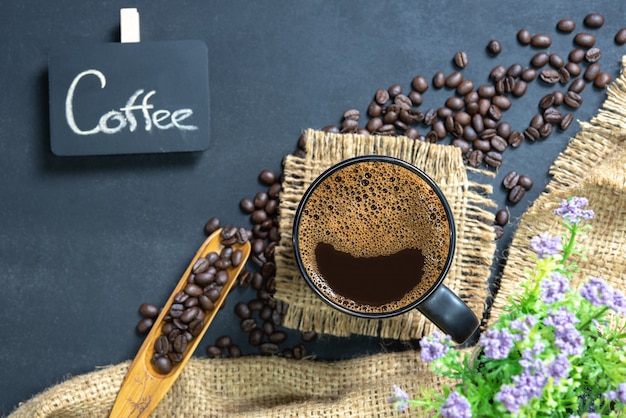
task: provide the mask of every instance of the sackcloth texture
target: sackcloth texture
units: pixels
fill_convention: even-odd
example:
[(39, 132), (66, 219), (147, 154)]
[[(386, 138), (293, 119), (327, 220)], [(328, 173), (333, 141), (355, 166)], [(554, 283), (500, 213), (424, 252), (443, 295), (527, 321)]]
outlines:
[[(435, 327), (417, 310), (387, 319), (364, 319), (340, 312), (327, 304), (310, 289), (302, 277), (295, 260), (292, 244), (292, 230), (295, 213), (302, 196), (312, 182), (324, 171), (336, 163), (352, 157), (364, 155), (386, 155), (406, 161), (421, 169), (438, 184), (450, 205), (455, 222), (457, 237), (455, 256), (451, 267), (443, 283), (460, 297), (481, 319), (488, 294), (488, 279), (495, 250), (494, 231), (480, 219), (490, 219), (494, 215), (487, 209), (496, 205), (488, 196), (492, 191), (491, 186), (469, 181), (460, 150), (456, 147), (422, 142), (405, 137), (329, 133), (321, 131), (307, 130), (305, 134), (305, 157), (290, 156), (285, 157), (283, 188), (280, 199), (280, 214), (279, 227), (281, 239), (275, 251), (276, 271), (276, 297), (289, 305), (284, 320), (285, 327), (339, 336), (357, 334), (404, 340), (419, 338), (431, 332)], [(492, 176), (492, 172), (480, 171)]]
[[(431, 373), (421, 361), (417, 352), (409, 350), (401, 353), (383, 353), (347, 360), (328, 362), (305, 359), (300, 361), (276, 357), (244, 357), (236, 359), (206, 359), (192, 358), (177, 381), (153, 414), (155, 417), (398, 417), (387, 401), (394, 383), (416, 397), (424, 387), (439, 388), (444, 382), (441, 377)], [(545, 230), (555, 234), (561, 231), (559, 221), (545, 212), (555, 208), (563, 198), (575, 195), (586, 196), (596, 213), (593, 225), (583, 243), (588, 250), (587, 260), (578, 260), (583, 271), (602, 276), (615, 287), (624, 290), (624, 257), (626, 229), (626, 143), (626, 77), (623, 73), (608, 89), (608, 98), (596, 116), (589, 122), (582, 123), (582, 129), (550, 168), (553, 178), (545, 191), (520, 221), (502, 277), (500, 290), (495, 296), (491, 318), (495, 318), (509, 295), (518, 290), (518, 283), (526, 268), (532, 267), (529, 239)], [(22, 403), (9, 418), (72, 417), (107, 417), (130, 363), (128, 361), (65, 380)], [(428, 147), (428, 152), (439, 153), (439, 147)]]
[(554, 237), (566, 231), (561, 219), (552, 213), (563, 200), (574, 196), (587, 197), (589, 201), (588, 209), (595, 211), (595, 217), (590, 222), (592, 228), (583, 232), (585, 236), (576, 239), (585, 250), (584, 257), (576, 256), (572, 257), (581, 272), (573, 277), (572, 286), (578, 288), (588, 276), (601, 277), (614, 288), (626, 291), (626, 170), (626, 57), (622, 57), (622, 74), (608, 88), (607, 97), (601, 108), (589, 122), (581, 122), (581, 129), (558, 157), (550, 168), (551, 180), (540, 196), (521, 218), (512, 242), (506, 265), (501, 276), (499, 290), (491, 310), (490, 321), (495, 321), (509, 298), (521, 291), (519, 284), (525, 273), (534, 263), (529, 240), (545, 231)]

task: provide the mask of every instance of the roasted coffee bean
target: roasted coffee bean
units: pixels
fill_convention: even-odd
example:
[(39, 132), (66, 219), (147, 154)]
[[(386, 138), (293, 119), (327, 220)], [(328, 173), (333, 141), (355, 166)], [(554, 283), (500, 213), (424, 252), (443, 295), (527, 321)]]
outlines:
[(232, 345), (232, 338), (229, 336), (220, 336), (216, 341), (215, 345), (220, 348), (223, 349), (223, 348), (227, 348)]
[(213, 302), (216, 302), (220, 297), (221, 292), (221, 288), (219, 287), (212, 287), (205, 291), (205, 295)]
[(487, 99), (489, 99), (496, 95), (495, 87), (494, 86), (489, 84), (485, 84), (478, 87), (477, 92), (480, 98)]
[(510, 216), (509, 211), (505, 208), (501, 209), (497, 212), (496, 213), (495, 217), (495, 221), (498, 225), (503, 226), (507, 225), (509, 221)]
[(504, 110), (508, 110), (511, 106), (511, 101), (508, 97), (499, 95), (493, 97), (492, 100), (493, 105), (497, 106), (499, 109)]
[(602, 56), (601, 50), (596, 47), (594, 47), (587, 50), (585, 56), (585, 60), (589, 62), (590, 63), (594, 63), (600, 60)]
[(568, 106), (574, 109), (575, 109), (579, 108), (582, 104), (583, 99), (582, 98), (579, 94), (572, 91), (569, 91), (565, 94), (564, 99), (564, 103)]
[(516, 97), (520, 97), (524, 95), (526, 93), (527, 89), (527, 84), (526, 82), (522, 80), (518, 80), (514, 85), (511, 90), (511, 93)]
[(342, 121), (341, 128), (341, 132), (344, 133), (354, 133), (359, 128), (359, 124), (358, 121), (350, 119), (345, 119)]
[(595, 78), (593, 83), (595, 88), (603, 89), (607, 87), (611, 82), (611, 76), (609, 73), (605, 72), (600, 72)]
[(522, 65), (518, 63), (513, 63), (507, 70), (507, 76), (510, 76), (516, 78), (520, 76), (523, 70), (523, 69)]
[(136, 331), (140, 334), (144, 334), (148, 332), (152, 327), (154, 323), (154, 319), (152, 318), (144, 318), (138, 322), (136, 326)]
[(525, 68), (521, 75), (521, 79), (526, 82), (530, 82), (534, 80), (536, 78), (537, 74), (536, 70), (532, 68)]
[(564, 93), (558, 90), (555, 90), (552, 94), (554, 98), (554, 103), (553, 101), (554, 106), (560, 106), (564, 101)]
[(586, 86), (586, 81), (582, 78), (576, 78), (570, 85), (568, 89), (569, 91), (573, 91), (579, 94), (583, 91)]
[(540, 135), (542, 138), (546, 138), (551, 134), (553, 129), (553, 125), (550, 123), (545, 123), (539, 130)]
[(520, 175), (515, 171), (511, 171), (503, 178), (502, 185), (508, 190), (510, 190), (518, 184)]
[(503, 138), (497, 135), (490, 140), (491, 148), (501, 153), (505, 151), (508, 145), (507, 141)]
[(491, 146), (489, 141), (487, 140), (482, 139), (478, 139), (473, 142), (473, 146), (475, 150), (479, 150), (483, 152), (487, 152), (491, 150)]
[(340, 133), (340, 129), (338, 126), (334, 125), (328, 125), (322, 128), (323, 133), (324, 132), (333, 133)]
[(186, 337), (182, 334), (178, 336), (177, 336), (174, 341), (173, 340), (172, 346), (174, 350), (175, 351), (179, 353), (184, 353), (187, 347), (188, 341)]
[(470, 151), (471, 147), (469, 143), (466, 140), (458, 138), (452, 141), (452, 145), (457, 147), (460, 148), (462, 155), (466, 154)]
[(626, 26), (625, 28), (621, 28), (616, 34), (614, 38), (615, 43), (619, 45), (621, 45), (626, 44)]
[(237, 267), (242, 263), (243, 259), (243, 252), (239, 249), (238, 249), (234, 251), (233, 252), (230, 259), (231, 264), (233, 267)]
[(438, 89), (442, 88), (445, 84), (446, 80), (446, 77), (444, 73), (440, 71), (439, 71), (434, 74), (432, 82), (433, 86), (434, 87)]
[(307, 351), (305, 346), (301, 344), (297, 344), (293, 349), (293, 351), (294, 359), (298, 359), (298, 360), (303, 358), (307, 355)]
[(423, 98), (422, 94), (416, 91), (411, 91), (408, 95), (408, 97), (413, 105), (416, 106), (420, 106), (423, 102)]
[(276, 174), (272, 171), (268, 169), (267, 169), (260, 171), (259, 177), (259, 181), (263, 184), (269, 186), (277, 182), (277, 178)]
[(567, 130), (571, 124), (573, 120), (573, 114), (571, 113), (566, 113), (562, 118), (559, 126), (561, 130)]
[(210, 269), (203, 273), (197, 274), (195, 276), (194, 282), (199, 286), (204, 287), (208, 285), (213, 282), (214, 282), (215, 278), (215, 271), (216, 271), (214, 267), (210, 268)]
[(227, 348), (228, 353), (231, 358), (238, 358), (242, 356), (242, 352), (241, 348), (237, 345), (235, 344), (233, 344)]
[(317, 333), (314, 331), (303, 331), (301, 334), (301, 339), (305, 342), (311, 342), (317, 339)]
[(196, 306), (200, 303), (199, 302), (197, 297), (189, 297), (183, 304), (185, 308), (189, 308), (195, 306)]
[(550, 107), (554, 104), (554, 95), (551, 93), (549, 93), (543, 97), (540, 101), (539, 103), (539, 107), (544, 110)]
[(518, 131), (512, 131), (507, 140), (508, 143), (511, 147), (516, 148), (520, 146), (523, 143), (524, 137), (522, 133)]
[(190, 296), (195, 297), (199, 296), (203, 293), (203, 289), (199, 286), (195, 284), (191, 283), (189, 283), (184, 287), (184, 292)]
[(502, 50), (502, 46), (500, 42), (496, 40), (490, 40), (487, 46), (487, 50), (490, 54), (495, 55), (496, 55), (500, 54)]
[(173, 369), (173, 365), (170, 359), (166, 356), (160, 355), (155, 355), (151, 361), (156, 370), (161, 374), (167, 374)]
[(242, 302), (238, 302), (235, 306), (234, 310), (235, 310), (236, 315), (241, 319), (246, 319), (251, 318), (252, 314), (251, 310), (250, 309), (246, 303)]
[(437, 111), (433, 109), (429, 109), (424, 116), (424, 120), (423, 121), (425, 125), (430, 126), (432, 125), (437, 118)]
[(211, 301), (209, 297), (205, 295), (200, 295), (198, 298), (199, 306), (206, 311), (211, 311), (214, 309), (214, 305), (213, 301)]
[[(480, 133), (484, 131), (484, 123), (482, 115), (481, 115), (477, 113), (472, 116), (472, 123), (471, 121), (474, 130), (478, 133)], [(466, 137), (466, 139), (470, 139), (468, 138)]]
[(240, 201), (240, 207), (244, 213), (250, 214), (255, 210), (255, 206), (253, 201), (249, 198), (245, 198)]
[(565, 65), (565, 61), (564, 60), (560, 55), (556, 53), (553, 53), (549, 55), (549, 61), (550, 65), (557, 69), (557, 70)]
[(219, 348), (219, 347), (212, 345), (207, 347), (207, 353), (210, 358), (217, 358), (222, 357), (223, 353), (222, 349)]
[(586, 15), (583, 21), (583, 23), (587, 26), (591, 28), (600, 28), (604, 23), (604, 16), (598, 13), (591, 13), (587, 15)]
[(556, 28), (561, 32), (566, 33), (570, 33), (574, 31), (576, 27), (576, 24), (574, 20), (570, 19), (562, 19), (557, 22)]
[(462, 69), (466, 67), (467, 66), (469, 61), (468, 58), (467, 53), (463, 51), (460, 51), (455, 54), (453, 60), (456, 66)]
[(389, 94), (387, 90), (383, 89), (378, 89), (375, 94), (375, 99), (374, 97), (375, 102), (379, 104), (379, 105), (383, 105), (387, 103), (389, 100)]
[(498, 168), (502, 165), (503, 159), (501, 153), (494, 151), (489, 151), (489, 152), (485, 154), (484, 159), (485, 163), (488, 165), (497, 169)]
[[(494, 121), (498, 121), (500, 120), (502, 116), (502, 112), (500, 108), (499, 107), (495, 105), (491, 105), (488, 110), (487, 115), (490, 118)], [(486, 120), (483, 122), (487, 122)]]
[(583, 75), (584, 79), (591, 82), (595, 80), (595, 79), (601, 71), (601, 66), (597, 63), (593, 63), (588, 66)]
[(594, 46), (596, 41), (596, 40), (595, 36), (589, 33), (583, 32), (579, 32), (581, 33), (576, 34), (573, 41), (576, 45), (581, 47), (584, 48), (590, 48)]
[(509, 201), (513, 203), (517, 203), (521, 201), (523, 198), (525, 194), (525, 190), (522, 186), (518, 185), (517, 185), (512, 189), (510, 190), (507, 197)]
[(409, 109), (413, 106), (412, 105), (411, 99), (407, 96), (403, 94), (399, 94), (394, 97), (394, 103), (402, 109)]
[(575, 48), (569, 53), (568, 57), (569, 61), (576, 63), (581, 63), (584, 59), (586, 54), (586, 50), (581, 48)]
[(264, 320), (262, 327), (264, 334), (268, 336), (275, 332), (275, 326), (273, 322), (269, 320), (265, 321)]
[(209, 267), (210, 265), (209, 261), (205, 258), (201, 256), (194, 264), (192, 268), (192, 272), (195, 274), (202, 273), (206, 271)]
[(419, 93), (423, 93), (427, 91), (429, 86), (428, 82), (425, 77), (419, 75), (415, 77), (414, 77), (412, 81), (412, 87), (415, 91)]
[(470, 123), (472, 118), (467, 112), (463, 111), (460, 111), (455, 114), (453, 118), (454, 122), (458, 123), (464, 126), (469, 124)]
[(520, 44), (525, 45), (529, 45), (531, 42), (532, 36), (530, 32), (526, 29), (520, 29), (517, 34), (517, 39)]
[(250, 332), (256, 328), (257, 328), (257, 326), (256, 321), (252, 318), (248, 318), (243, 320), (242, 320), (240, 325), (241, 329), (245, 332)]
[(550, 84), (554, 84), (558, 82), (559, 82), (560, 78), (559, 73), (558, 71), (551, 68), (547, 68), (540, 71), (539, 78), (546, 83)]
[[(215, 275), (215, 283), (216, 285), (221, 286), (225, 285), (228, 281), (228, 272), (225, 270), (218, 270)], [(216, 265), (222, 261), (227, 262), (228, 262), (230, 266), (230, 260), (217, 260)]]
[(264, 304), (262, 300), (258, 299), (254, 299), (248, 302), (248, 307), (249, 307), (251, 311), (259, 311), (263, 308)]
[(177, 303), (173, 304), (172, 304), (168, 313), (173, 318), (179, 318), (182, 314), (184, 310), (184, 305)]
[(457, 111), (462, 110), (465, 105), (463, 99), (457, 96), (452, 96), (447, 99), (445, 103), (448, 108)]
[(470, 80), (464, 79), (459, 85), (456, 89), (456, 93), (460, 95), (460, 96), (464, 96), (470, 92), (474, 89), (474, 83)]
[(203, 319), (196, 319), (189, 324), (189, 329), (193, 337), (195, 337), (199, 336), (204, 328), (205, 323), (204, 323)]
[(546, 34), (537, 34), (533, 35), (530, 42), (533, 47), (540, 48), (547, 48), (552, 44), (552, 40), (550, 36)]
[(259, 352), (263, 355), (274, 355), (280, 352), (278, 345), (273, 343), (262, 343), (259, 348)]
[(223, 227), (221, 234), (220, 235), (222, 239), (223, 240), (227, 240), (234, 237), (237, 233), (237, 227), (230, 225)]
[(168, 339), (165, 335), (161, 335), (155, 340), (154, 347), (154, 351), (159, 354), (167, 354), (170, 350), (170, 344)]
[(209, 219), (205, 225), (204, 229), (206, 234), (210, 235), (218, 229), (219, 229), (221, 223), (218, 217), (213, 217)]
[(253, 346), (258, 346), (263, 342), (264, 338), (264, 331), (258, 328), (255, 328), (250, 331), (248, 339), (249, 344)]
[(197, 306), (193, 306), (184, 310), (180, 317), (180, 320), (186, 323), (189, 323), (197, 317), (200, 311), (200, 310)]
[(254, 211), (251, 215), (251, 219), (252, 223), (256, 224), (260, 224), (267, 220), (267, 214), (264, 210), (260, 209)]
[(391, 98), (395, 98), (397, 95), (402, 94), (403, 90), (401, 85), (399, 84), (394, 84), (388, 88), (389, 97)]
[(449, 88), (457, 88), (463, 80), (463, 74), (459, 71), (454, 71), (446, 78), (445, 82), (445, 86)]
[(529, 126), (534, 128), (536, 129), (540, 129), (544, 124), (543, 115), (541, 114), (538, 114), (534, 115), (530, 122)]
[(543, 113), (543, 118), (545, 122), (550, 123), (560, 123), (562, 116), (561, 111), (553, 107), (548, 107)]
[[(214, 263), (215, 267), (219, 270), (216, 274), (215, 278), (217, 283), (221, 285), (225, 284), (227, 280), (227, 274), (224, 270), (230, 267), (231, 267), (232, 263), (230, 259), (227, 259), (221, 258)], [(226, 273), (226, 281), (222, 282), (220, 282), (218, 277), (220, 276), (220, 273)]]
[(368, 107), (367, 114), (372, 117), (377, 117), (381, 115), (383, 110), (382, 106), (377, 103), (376, 101), (372, 101)]
[(581, 74), (581, 66), (576, 63), (572, 62), (568, 62), (565, 66), (565, 68), (569, 73), (571, 77), (576, 77)]
[(283, 331), (276, 331), (271, 334), (270, 334), (268, 338), (269, 342), (276, 344), (280, 344), (286, 341), (287, 339), (287, 334)]
[(263, 191), (259, 191), (255, 196), (253, 201), (254, 203), (255, 208), (260, 209), (264, 208), (266, 206), (270, 199), (268, 193)]
[(470, 126), (466, 126), (464, 129), (463, 134), (464, 139), (465, 139), (470, 142), (475, 141), (478, 137), (478, 136), (475, 130)]
[(518, 184), (524, 188), (525, 190), (529, 190), (531, 189), (533, 185), (533, 181), (529, 176), (525, 175), (520, 175), (518, 182)]
[(542, 51), (537, 53), (532, 57), (530, 62), (533, 67), (536, 68), (540, 68), (547, 64), (549, 61), (549, 54), (545, 52)]
[(501, 65), (498, 65), (492, 69), (489, 76), (493, 81), (497, 81), (500, 80), (506, 76), (506, 74), (507, 70), (505, 66)]
[(141, 315), (147, 318), (154, 318), (158, 316), (159, 312), (159, 308), (156, 306), (152, 304), (146, 303), (142, 303), (139, 308), (139, 311)]
[(531, 126), (528, 126), (524, 132), (524, 137), (530, 141), (534, 142), (541, 137), (540, 136), (539, 130)]

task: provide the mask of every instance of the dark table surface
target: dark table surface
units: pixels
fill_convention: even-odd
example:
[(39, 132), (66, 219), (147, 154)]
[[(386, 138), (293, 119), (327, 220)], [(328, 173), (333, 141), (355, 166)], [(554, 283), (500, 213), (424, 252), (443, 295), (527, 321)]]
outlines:
[[(560, 18), (572, 18), (583, 32), (582, 18), (589, 12), (600, 12), (607, 18), (604, 27), (592, 30), (603, 53), (601, 67), (615, 78), (620, 72), (620, 59), (626, 49), (612, 42), (617, 30), (626, 25), (626, 3), (619, 1), (574, 2), (566, 1), (351, 1), (136, 1), (133, 5), (115, 1), (41, 1), (26, 0), (0, 3), (0, 79), (3, 85), (0, 94), (0, 243), (0, 337), (0, 415), (8, 414), (18, 403), (71, 376), (132, 358), (143, 340), (135, 331), (140, 302), (163, 303), (205, 236), (203, 226), (210, 217), (217, 216), (225, 223), (248, 225), (248, 217), (239, 210), (238, 202), (262, 189), (256, 178), (263, 168), (280, 172), (282, 156), (293, 151), (302, 130), (340, 123), (343, 111), (355, 107), (364, 113), (376, 90), (398, 83), (408, 90), (415, 74), (430, 78), (438, 69), (448, 74), (455, 70), (451, 60), (455, 52), (465, 50), (471, 62), (463, 74), (478, 85), (486, 83), (489, 70), (496, 65), (527, 64), (537, 50), (517, 44), (516, 33), (522, 27), (554, 36), (550, 51), (566, 56), (573, 47), (571, 35), (558, 34), (554, 27)], [(51, 49), (86, 42), (118, 42), (119, 8), (138, 7), (141, 17), (142, 40), (200, 39), (208, 44), (211, 111), (211, 144), (206, 151), (197, 153), (76, 157), (56, 157), (49, 148), (47, 56)], [(479, 179), (494, 185), (493, 198), (500, 207), (509, 206), (513, 221), (501, 239), (493, 271), (501, 264), (517, 220), (548, 182), (547, 167), (579, 129), (578, 120), (589, 120), (605, 99), (605, 92), (586, 86), (583, 106), (575, 112), (576, 120), (566, 133), (557, 130), (547, 139), (505, 152), (505, 161), (495, 179)], [(308, 352), (323, 360), (346, 358), (380, 351), (389, 343), (366, 337), (338, 338), (323, 336), (307, 346)], [(231, 334), (241, 345), (245, 354), (256, 354), (240, 330), (231, 306), (238, 300), (249, 300), (251, 289), (236, 289), (198, 349), (197, 356), (220, 335)], [(537, 100), (553, 89), (535, 80), (504, 116), (514, 129), (524, 129), (537, 111)], [(521, 203), (508, 205), (500, 180), (510, 170), (531, 175), (536, 183)], [(451, 92), (428, 90), (422, 109), (441, 107)], [(499, 39), (504, 51), (495, 59), (485, 52), (489, 39)]]

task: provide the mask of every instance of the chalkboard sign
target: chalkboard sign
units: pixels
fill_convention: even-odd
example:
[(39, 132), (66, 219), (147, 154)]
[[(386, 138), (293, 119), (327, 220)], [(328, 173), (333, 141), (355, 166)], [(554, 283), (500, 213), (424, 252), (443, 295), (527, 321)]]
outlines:
[(112, 43), (74, 46), (50, 53), (49, 60), (49, 96), (51, 148), (53, 153), (60, 156), (178, 152), (200, 151), (208, 148), (210, 128), (207, 46), (203, 41), (168, 41), (166, 42)]

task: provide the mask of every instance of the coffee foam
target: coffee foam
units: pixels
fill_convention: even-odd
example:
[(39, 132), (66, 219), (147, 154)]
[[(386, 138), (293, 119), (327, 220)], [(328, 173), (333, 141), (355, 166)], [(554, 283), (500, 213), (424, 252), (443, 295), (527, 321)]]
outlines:
[[(420, 298), (434, 285), (445, 265), (450, 249), (450, 232), (449, 220), (439, 197), (427, 182), (408, 168), (391, 162), (379, 161), (360, 161), (341, 168), (323, 180), (310, 194), (302, 210), (298, 231), (298, 245), (302, 263), (315, 286), (330, 300), (352, 311), (372, 314), (396, 311)], [(333, 245), (337, 250), (349, 253), (355, 257), (371, 257), (391, 255), (403, 249), (409, 248), (421, 250), (424, 256), (424, 274), (415, 287), (400, 300), (380, 306), (363, 305), (334, 292), (319, 273), (315, 255), (315, 247), (321, 242)]]

